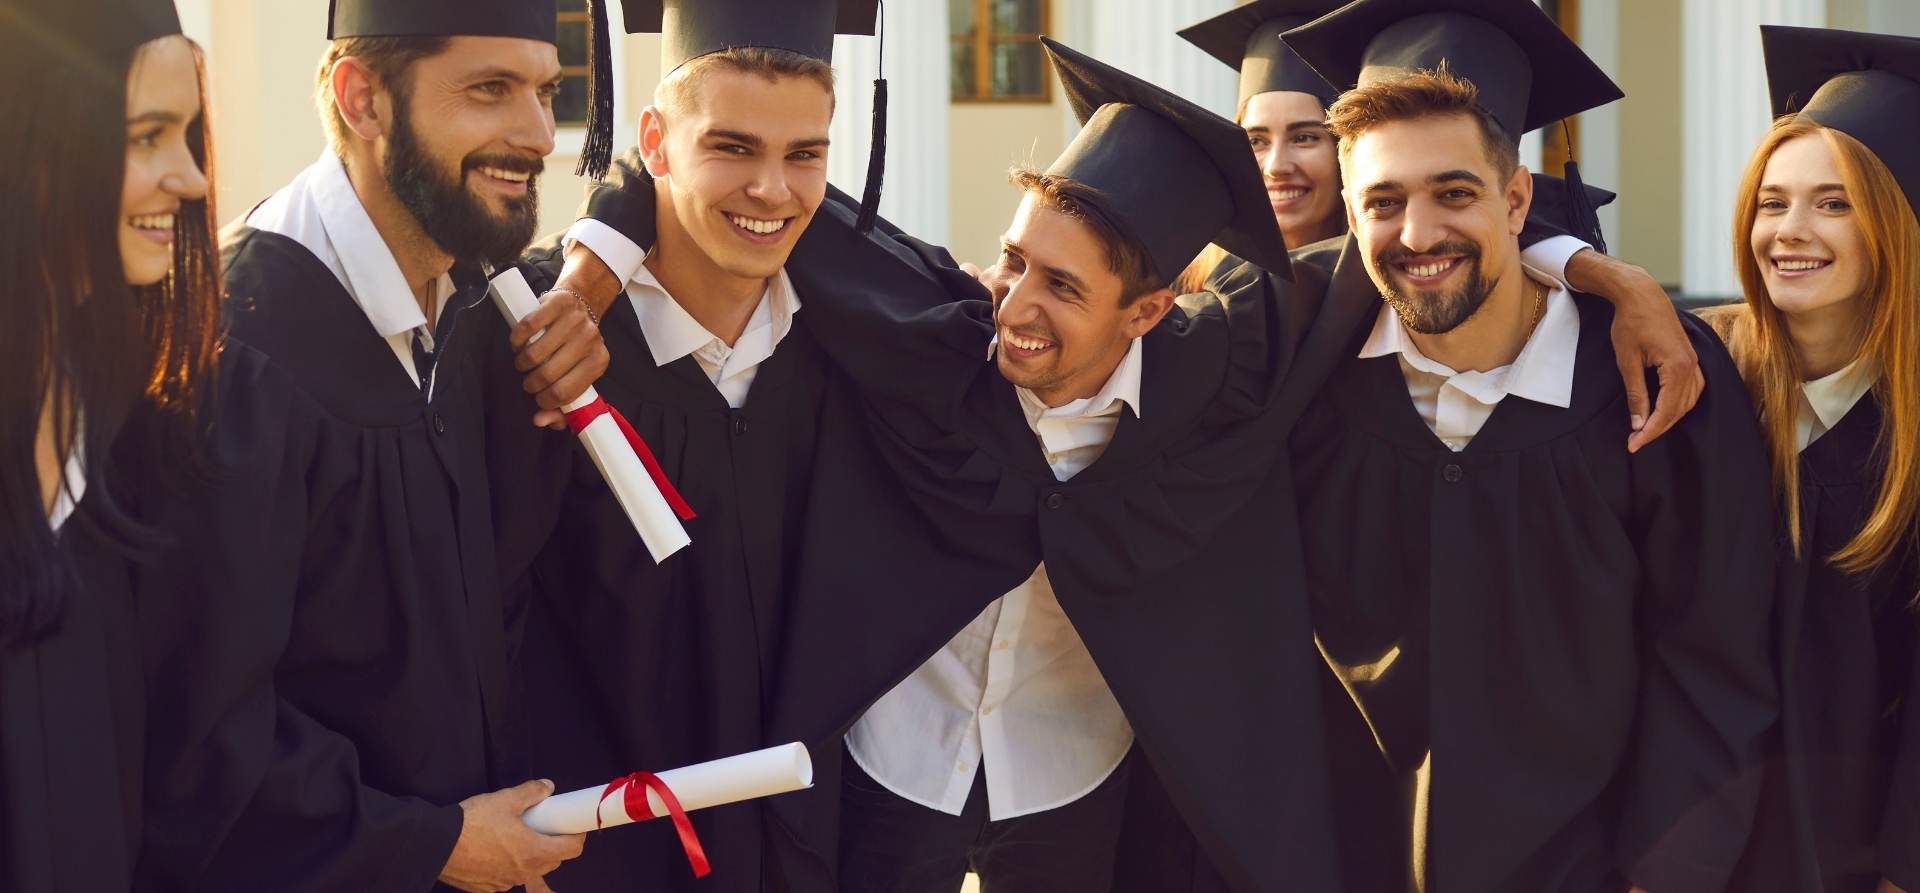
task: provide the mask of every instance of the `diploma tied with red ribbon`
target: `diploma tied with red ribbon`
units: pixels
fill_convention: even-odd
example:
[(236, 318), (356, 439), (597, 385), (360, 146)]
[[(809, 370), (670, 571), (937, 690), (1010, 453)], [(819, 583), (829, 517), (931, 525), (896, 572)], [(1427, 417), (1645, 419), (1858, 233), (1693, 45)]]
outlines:
[(611, 780), (607, 785), (554, 795), (523, 813), (523, 821), (531, 828), (544, 834), (575, 834), (663, 817), (671, 818), (697, 877), (708, 872), (706, 857), (685, 814), (702, 809), (805, 789), (812, 786), (812, 767), (807, 747), (797, 742), (654, 774), (642, 772)]
[[(657, 564), (691, 542), (681, 522), (695, 515), (665, 475), (645, 442), (622, 416), (590, 387), (581, 396), (563, 408), (569, 423)], [(510, 268), (493, 277), (491, 294), (497, 306), (511, 326), (538, 308), (538, 300), (519, 269)]]

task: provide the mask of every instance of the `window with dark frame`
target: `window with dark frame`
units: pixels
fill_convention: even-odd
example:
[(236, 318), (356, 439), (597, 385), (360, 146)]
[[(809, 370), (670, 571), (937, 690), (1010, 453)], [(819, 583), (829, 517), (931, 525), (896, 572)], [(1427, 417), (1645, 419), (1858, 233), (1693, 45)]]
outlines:
[(557, 127), (584, 127), (587, 123), (589, 102), (590, 46), (589, 36), (590, 20), (585, 0), (558, 0), (557, 27), (557, 47), (564, 78), (560, 92), (553, 102)]
[(948, 0), (951, 38), (951, 99), (956, 102), (1024, 102), (1043, 103), (1051, 101), (1051, 78), (1040, 38), (1049, 25), (1049, 0)]

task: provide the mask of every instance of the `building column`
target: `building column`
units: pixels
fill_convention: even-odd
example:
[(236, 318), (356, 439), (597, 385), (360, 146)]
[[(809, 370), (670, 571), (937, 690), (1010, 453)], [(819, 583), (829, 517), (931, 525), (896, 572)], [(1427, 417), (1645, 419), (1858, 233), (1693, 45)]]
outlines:
[[(950, 130), (949, 37), (945, 3), (926, 0), (900, 0), (884, 4), (884, 63), (889, 95), (885, 173), (880, 213), (903, 230), (935, 244), (946, 244), (949, 237), (949, 162)], [(839, 37), (835, 39), (836, 109), (830, 130), (829, 181), (857, 199), (863, 194), (872, 142), (873, 84), (881, 65), (879, 41), (869, 37)]]
[[(1826, 0), (1685, 0), (1683, 8), (1683, 290), (1692, 295), (1733, 297), (1741, 293), (1732, 262), (1733, 214), (1739, 177), (1752, 152), (1770, 125), (1771, 113), (1758, 28), (1761, 23), (1820, 27), (1826, 25)], [(1669, 139), (1667, 134), (1628, 135), (1624, 138)]]
[[(1176, 31), (1231, 9), (1235, 0), (1081, 0), (1070, 10), (1071, 33), (1062, 37), (1062, 42), (1230, 118), (1236, 113), (1237, 77), (1234, 71), (1178, 36)], [(1056, 9), (1056, 26), (1061, 20)]]
[(1881, 33), (1920, 37), (1920, 5), (1911, 0), (1867, 0), (1867, 19), (1866, 30)]
[[(1582, 113), (1580, 117), (1579, 145), (1574, 147), (1574, 157), (1586, 182), (1618, 193), (1621, 185), (1620, 140), (1621, 101)], [(1620, 78), (1620, 12), (1618, 0), (1581, 0), (1579, 29), (1581, 47), (1598, 66), (1617, 82)], [(1614, 242), (1620, 226), (1620, 213), (1617, 205), (1598, 209), (1602, 233)]]

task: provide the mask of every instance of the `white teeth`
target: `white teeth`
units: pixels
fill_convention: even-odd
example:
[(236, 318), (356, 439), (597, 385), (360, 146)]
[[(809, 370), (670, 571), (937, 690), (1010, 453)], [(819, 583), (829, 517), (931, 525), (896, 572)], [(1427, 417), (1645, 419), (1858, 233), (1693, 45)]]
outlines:
[(771, 234), (782, 230), (786, 224), (787, 220), (763, 220), (730, 214), (726, 216), (734, 225), (753, 233), (763, 235)]
[(1028, 338), (1009, 333), (1005, 337), (1009, 344), (1024, 350), (1035, 351), (1044, 350), (1052, 346), (1050, 342)]
[(1299, 198), (1305, 196), (1311, 190), (1308, 188), (1292, 188), (1280, 190), (1274, 194), (1280, 200), (1290, 200)]
[(142, 229), (169, 230), (173, 229), (175, 225), (175, 214), (134, 215), (128, 220), (133, 227)]
[(491, 167), (479, 167), (479, 171), (487, 176), (511, 182), (520, 183), (525, 182), (531, 179), (531, 174), (524, 172), (517, 172)]
[(1776, 266), (1783, 271), (1808, 271), (1823, 268), (1829, 264), (1825, 261), (1803, 260), (1790, 261), (1786, 260), (1776, 261)]
[(1449, 269), (1453, 265), (1453, 261), (1442, 262), (1409, 267), (1405, 268), (1411, 275), (1422, 278), (1427, 278), (1439, 275)]

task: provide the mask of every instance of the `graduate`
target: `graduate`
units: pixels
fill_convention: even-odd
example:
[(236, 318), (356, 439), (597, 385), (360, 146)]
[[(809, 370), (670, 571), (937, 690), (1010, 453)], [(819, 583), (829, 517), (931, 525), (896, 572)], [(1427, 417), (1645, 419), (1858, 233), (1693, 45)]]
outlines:
[(166, 547), (171, 536), (155, 522), (155, 507), (172, 496), (171, 482), (195, 474), (199, 458), (192, 446), (201, 399), (213, 386), (218, 314), (218, 280), (199, 51), (181, 32), (172, 0), (5, 0), (0, 5), (0, 113), (16, 126), (0, 144), (0, 161), (43, 187), (8, 190), (0, 202), (0, 270), (6, 271), (8, 324), (0, 333), (0, 405), (6, 408), (0, 447), (0, 646), (0, 888), (27, 893), (86, 893), (131, 889), (141, 842), (145, 712), (131, 571)]
[[(530, 256), (529, 281), (594, 308), (614, 363), (597, 390), (632, 423), (694, 515), (684, 523), (692, 544), (656, 566), (598, 472), (569, 435), (529, 431), (524, 415), (509, 415), (489, 435), (504, 490), (498, 493), (502, 577), (528, 600), (519, 684), (527, 690), (529, 766), (569, 789), (603, 784), (637, 770), (659, 771), (783, 743), (768, 737), (764, 721), (777, 695), (775, 670), (800, 517), (808, 509), (815, 461), (839, 461), (820, 419), (839, 383), (811, 332), (798, 325), (806, 303), (782, 267), (825, 196), (828, 133), (833, 107), (831, 53), (835, 33), (872, 34), (875, 3), (777, 0), (671, 1), (623, 5), (628, 33), (662, 33), (665, 76), (638, 124), (638, 145), (622, 155), (627, 171), (646, 169), (670, 184), (657, 206), (645, 199), (643, 239), (583, 220), (560, 242)], [(603, 832), (584, 858), (553, 876), (560, 889), (693, 889), (697, 885), (677, 837), (657, 824)], [(757, 891), (762, 879), (762, 803), (747, 802), (696, 812), (691, 818), (713, 872), (697, 889)], [(489, 362), (498, 404), (544, 383), (521, 378), (544, 339), (530, 343), (514, 332), (516, 354)], [(559, 276), (569, 247), (602, 277), (593, 284)], [(528, 466), (562, 474), (525, 475)]]
[(1352, 229), (1317, 324), (1346, 336), (1309, 345), (1338, 349), (1342, 360), (1291, 437), (1316, 638), (1402, 785), (1400, 802), (1342, 835), (1370, 835), (1381, 843), (1371, 859), (1399, 861), (1409, 889), (1585, 893), (1724, 889), (1750, 828), (1762, 736), (1776, 718), (1768, 634), (1772, 565), (1751, 560), (1773, 543), (1756, 426), (1732, 362), (1702, 325), (1689, 326), (1709, 384), (1702, 402), (1664, 438), (1630, 453), (1623, 391), (1608, 355), (1609, 306), (1530, 273), (1519, 260), (1517, 239), (1533, 185), (1517, 158), (1518, 135), (1619, 96), (1617, 89), (1530, 1), (1359, 2), (1286, 35), (1287, 44), (1333, 82), (1358, 84), (1332, 106)]
[[(1237, 122), (1245, 129), (1277, 217), (1296, 260), (1330, 271), (1338, 258), (1347, 225), (1334, 139), (1325, 126), (1325, 111), (1340, 92), (1287, 46), (1281, 35), (1345, 5), (1339, 0), (1255, 0), (1181, 30), (1181, 37), (1239, 72)], [(1578, 185), (1553, 178), (1541, 184), (1565, 210), (1564, 216), (1530, 214), (1521, 238), (1526, 264), (1569, 286), (1604, 298), (1616, 304), (1616, 330), (1624, 334), (1618, 358), (1627, 387), (1634, 450), (1659, 437), (1694, 405), (1702, 385), (1696, 357), (1676, 319), (1665, 289), (1645, 270), (1606, 255), (1593, 202), (1575, 203), (1569, 190)], [(1183, 291), (1199, 291), (1213, 272), (1233, 267), (1235, 260), (1212, 245), (1182, 274)], [(1652, 367), (1660, 369), (1660, 401), (1652, 401), (1641, 370)]]
[(212, 445), (213, 477), (170, 522), (188, 541), (168, 565), (141, 579), (140, 597), (167, 607), (146, 625), (152, 713), (168, 719), (152, 726), (145, 865), (158, 889), (213, 890), (500, 890), (531, 883), (581, 849), (580, 837), (545, 837), (525, 827), (519, 814), (551, 791), (551, 783), (522, 775), (481, 428), (478, 317), (496, 313), (484, 300), (483, 266), (516, 260), (534, 231), (536, 179), (553, 144), (552, 96), (561, 80), (549, 0), (399, 3), (334, 2), (318, 89), (329, 143), (316, 162), (223, 234), (232, 323)]
[(1776, 125), (1758, 146), (1742, 180), (1735, 228), (1744, 242), (1735, 257), (1747, 300), (1705, 315), (1723, 335), (1759, 407), (1785, 529), (1778, 617), (1783, 719), (1778, 737), (1770, 739), (1762, 805), (1732, 890), (1902, 893), (1920, 888), (1920, 668), (1916, 661), (1916, 507), (1920, 505), (1920, 367), (1920, 254), (1920, 171), (1909, 150), (1920, 100), (1920, 41), (1909, 38), (1809, 28), (1762, 27)]

